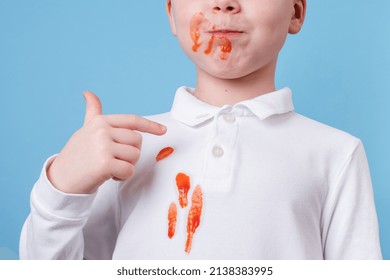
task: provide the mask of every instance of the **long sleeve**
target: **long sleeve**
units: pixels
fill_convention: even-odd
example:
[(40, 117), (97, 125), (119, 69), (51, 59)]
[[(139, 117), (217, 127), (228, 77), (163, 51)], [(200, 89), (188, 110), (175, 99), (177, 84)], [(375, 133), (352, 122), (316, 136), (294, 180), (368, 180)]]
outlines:
[(116, 183), (110, 180), (106, 184), (101, 186), (98, 192), (88, 195), (82, 195), (66, 194), (61, 192), (52, 186), (46, 175), (46, 168), (55, 157), (51, 157), (45, 163), (40, 176), (31, 193), (31, 211), (23, 227), (20, 240), (20, 259), (81, 259), (85, 258), (98, 259), (110, 259), (115, 245), (118, 223), (116, 208), (112, 206), (113, 200), (115, 205), (116, 186), (112, 186)]
[(322, 220), (322, 236), (325, 259), (382, 259), (379, 237), (378, 223), (370, 174), (365, 152), (362, 143), (359, 141), (352, 154), (346, 161), (334, 185), (329, 187), (329, 192), (324, 206)]

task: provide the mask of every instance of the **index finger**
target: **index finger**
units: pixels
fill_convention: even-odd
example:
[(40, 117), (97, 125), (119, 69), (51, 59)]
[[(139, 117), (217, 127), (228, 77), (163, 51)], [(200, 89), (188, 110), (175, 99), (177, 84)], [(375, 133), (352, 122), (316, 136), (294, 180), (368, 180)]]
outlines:
[(105, 117), (107, 121), (112, 127), (119, 128), (123, 128), (140, 131), (140, 132), (144, 132), (156, 135), (162, 135), (166, 133), (167, 128), (163, 125), (145, 118), (140, 116), (128, 114), (118, 114), (114, 115), (106, 115)]

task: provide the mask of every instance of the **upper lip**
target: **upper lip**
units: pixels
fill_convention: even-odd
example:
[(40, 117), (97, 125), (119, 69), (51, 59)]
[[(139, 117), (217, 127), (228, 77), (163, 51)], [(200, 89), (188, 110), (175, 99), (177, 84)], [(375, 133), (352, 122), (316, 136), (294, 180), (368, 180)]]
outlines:
[(244, 33), (243, 31), (234, 29), (217, 29), (213, 30), (209, 30), (208, 33), (213, 34), (237, 34)]

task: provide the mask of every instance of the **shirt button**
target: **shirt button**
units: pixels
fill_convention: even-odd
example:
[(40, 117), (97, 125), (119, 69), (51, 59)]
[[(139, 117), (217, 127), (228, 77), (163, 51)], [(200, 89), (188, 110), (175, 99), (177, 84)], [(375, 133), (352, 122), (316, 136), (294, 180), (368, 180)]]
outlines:
[(230, 123), (234, 123), (236, 121), (236, 117), (235, 117), (234, 113), (225, 113), (223, 116), (223, 118), (226, 122)]
[(213, 155), (216, 157), (218, 157), (218, 158), (223, 156), (224, 154), (224, 150), (219, 146), (214, 146), (212, 150)]

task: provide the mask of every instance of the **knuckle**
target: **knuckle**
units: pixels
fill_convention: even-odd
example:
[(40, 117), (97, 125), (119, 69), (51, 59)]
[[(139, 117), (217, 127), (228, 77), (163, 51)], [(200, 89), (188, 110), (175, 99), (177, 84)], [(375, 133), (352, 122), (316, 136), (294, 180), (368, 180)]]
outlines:
[(137, 144), (141, 144), (143, 139), (142, 134), (138, 132), (134, 132), (134, 135), (135, 141)]
[(126, 179), (132, 177), (135, 173), (135, 169), (134, 165), (130, 164), (128, 164), (125, 169), (123, 173), (123, 174)]
[(102, 157), (99, 161), (99, 165), (98, 172), (103, 175), (104, 174), (109, 174), (111, 166), (112, 166), (111, 159), (110, 159), (107, 157)]
[(103, 138), (104, 134), (103, 132), (97, 132), (98, 139), (100, 139), (96, 142), (97, 144), (96, 146), (95, 144), (94, 150), (104, 159), (106, 159), (111, 158), (112, 152), (112, 146), (110, 140), (104, 137)]
[(135, 148), (133, 154), (134, 154), (134, 158), (135, 162), (138, 161), (141, 155), (141, 153), (139, 149)]
[(102, 123), (98, 125), (97, 125), (93, 128), (93, 132), (95, 136), (99, 139), (105, 139), (110, 138), (111, 130), (110, 132), (110, 128), (106, 123)]

